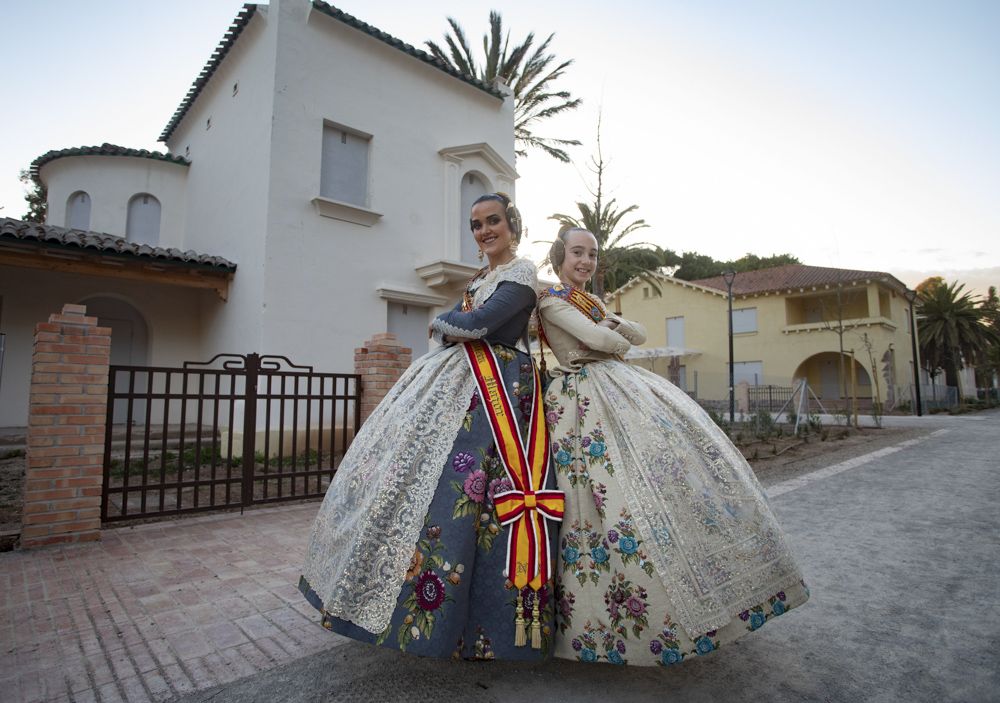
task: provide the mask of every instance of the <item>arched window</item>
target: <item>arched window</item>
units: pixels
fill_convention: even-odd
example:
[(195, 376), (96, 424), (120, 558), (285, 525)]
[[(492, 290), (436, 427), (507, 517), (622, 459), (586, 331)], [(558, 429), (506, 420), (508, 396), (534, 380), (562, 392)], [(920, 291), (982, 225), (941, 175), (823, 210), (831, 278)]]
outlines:
[(462, 262), (479, 266), (478, 251), (478, 246), (470, 230), (469, 223), (469, 216), (473, 202), (480, 196), (490, 192), (489, 187), (481, 175), (473, 172), (469, 172), (463, 176), (461, 183), (461, 209), (459, 217), (460, 227), (460, 257)]
[(153, 246), (157, 246), (159, 242), (160, 221), (161, 209), (160, 203), (154, 196), (147, 193), (140, 193), (132, 197), (128, 204), (126, 231), (126, 239), (131, 242)]
[(72, 229), (89, 230), (90, 225), (91, 205), (91, 200), (89, 194), (83, 191), (76, 191), (71, 195), (67, 201), (65, 219), (65, 226)]

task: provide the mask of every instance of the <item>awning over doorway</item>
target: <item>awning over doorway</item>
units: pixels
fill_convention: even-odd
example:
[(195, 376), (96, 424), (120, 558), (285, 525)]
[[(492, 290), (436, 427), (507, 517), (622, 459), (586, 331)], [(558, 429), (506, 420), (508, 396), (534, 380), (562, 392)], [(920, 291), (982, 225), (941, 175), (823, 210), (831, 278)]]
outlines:
[(88, 231), (70, 229), (9, 218), (0, 218), (0, 265), (123, 279), (141, 280), (185, 287), (212, 289), (223, 300), (227, 300), (229, 284), (238, 265), (223, 258), (170, 248), (156, 247), (130, 242), (118, 236)]

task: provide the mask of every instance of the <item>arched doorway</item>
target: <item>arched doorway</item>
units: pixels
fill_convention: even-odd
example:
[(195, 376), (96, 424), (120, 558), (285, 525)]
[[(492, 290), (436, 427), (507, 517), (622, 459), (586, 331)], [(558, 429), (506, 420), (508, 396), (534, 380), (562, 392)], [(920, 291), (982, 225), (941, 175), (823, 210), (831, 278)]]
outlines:
[[(143, 366), (149, 364), (148, 327), (144, 317), (134, 306), (122, 299), (106, 296), (96, 296), (79, 301), (87, 307), (87, 316), (97, 316), (99, 326), (111, 328), (110, 365), (120, 365)], [(145, 401), (133, 401), (131, 419), (133, 423), (144, 420), (146, 411)], [(114, 417), (124, 419), (128, 413), (127, 400), (115, 400)], [(134, 384), (136, 390), (143, 390), (147, 381), (147, 376), (144, 372), (135, 375)], [(117, 383), (121, 388), (128, 381), (121, 377)]]
[[(793, 377), (797, 379), (806, 378), (812, 391), (823, 401), (840, 400), (844, 397), (843, 390), (846, 386), (841, 380), (841, 356), (839, 352), (822, 352), (806, 358), (798, 367)], [(870, 376), (859, 362), (847, 354), (843, 354), (843, 372), (846, 377), (847, 396), (851, 394), (851, 364), (854, 364), (857, 398), (872, 398), (872, 385)]]

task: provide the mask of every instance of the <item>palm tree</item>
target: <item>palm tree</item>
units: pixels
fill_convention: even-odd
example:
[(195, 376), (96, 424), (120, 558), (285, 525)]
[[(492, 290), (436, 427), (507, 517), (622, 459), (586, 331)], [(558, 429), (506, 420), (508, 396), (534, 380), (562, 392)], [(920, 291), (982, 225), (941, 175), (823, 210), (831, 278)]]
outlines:
[(652, 272), (666, 264), (666, 252), (660, 248), (646, 243), (623, 244), (624, 237), (649, 226), (644, 219), (638, 219), (623, 225), (623, 220), (638, 209), (638, 205), (631, 205), (622, 209), (618, 207), (616, 199), (605, 200), (603, 189), (604, 172), (606, 168), (601, 149), (600, 127), (602, 122), (599, 116), (597, 132), (597, 155), (591, 159), (591, 170), (596, 176), (596, 189), (587, 188), (594, 199), (593, 203), (576, 202), (579, 216), (556, 213), (547, 218), (565, 225), (583, 228), (593, 233), (599, 244), (600, 254), (597, 268), (592, 283), (594, 293), (602, 298), (606, 291), (616, 289), (635, 276), (650, 283), (658, 295), (659, 287)]
[(528, 147), (539, 148), (560, 161), (569, 162), (569, 156), (562, 147), (579, 145), (580, 141), (538, 136), (533, 130), (538, 123), (566, 111), (577, 109), (582, 99), (572, 97), (568, 90), (553, 90), (553, 84), (574, 61), (568, 59), (552, 68), (555, 56), (547, 52), (554, 33), (533, 50), (535, 34), (530, 32), (522, 42), (511, 46), (509, 32), (503, 33), (501, 16), (497, 11), (490, 11), (490, 32), (483, 37), (484, 64), (478, 64), (466, 39), (465, 32), (454, 18), (447, 18), (452, 33), (445, 33), (446, 50), (431, 40), (424, 42), (434, 57), (466, 76), (478, 79), (490, 85), (499, 77), (512, 89), (515, 102), (514, 125), (517, 156), (526, 156)]
[(991, 346), (1000, 345), (1000, 335), (990, 326), (991, 316), (989, 309), (977, 304), (977, 300), (969, 293), (962, 293), (965, 284), (952, 283), (948, 284), (943, 281), (936, 285), (918, 286), (919, 300), (917, 310), (920, 354), (929, 373), (941, 368), (945, 373), (946, 385), (957, 387), (960, 366), (975, 364), (985, 359)]

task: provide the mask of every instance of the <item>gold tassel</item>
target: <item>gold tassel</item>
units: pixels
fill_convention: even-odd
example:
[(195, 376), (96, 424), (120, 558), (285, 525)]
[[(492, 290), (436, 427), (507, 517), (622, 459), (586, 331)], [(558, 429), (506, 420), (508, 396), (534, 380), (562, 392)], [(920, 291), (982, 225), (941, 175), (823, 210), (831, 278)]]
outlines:
[(522, 647), (527, 645), (527, 639), (526, 624), (523, 616), (524, 604), (524, 597), (522, 594), (517, 603), (517, 613), (515, 621), (515, 647)]
[(535, 591), (534, 598), (534, 602), (532, 614), (533, 619), (531, 627), (532, 632), (531, 639), (531, 645), (533, 649), (541, 649), (541, 623), (539, 607), (540, 593)]

